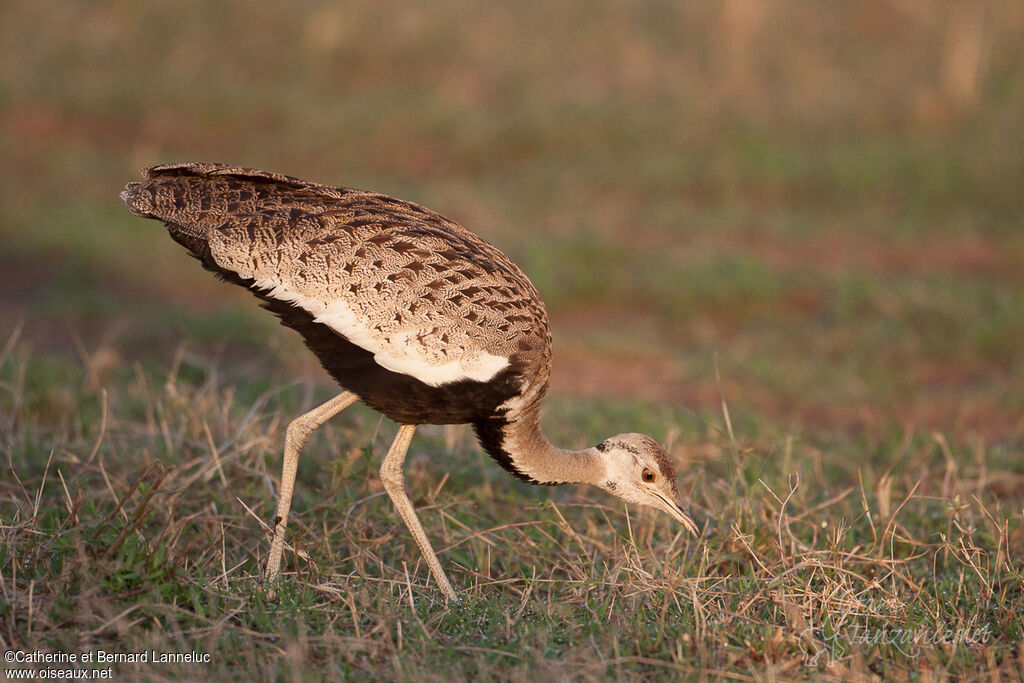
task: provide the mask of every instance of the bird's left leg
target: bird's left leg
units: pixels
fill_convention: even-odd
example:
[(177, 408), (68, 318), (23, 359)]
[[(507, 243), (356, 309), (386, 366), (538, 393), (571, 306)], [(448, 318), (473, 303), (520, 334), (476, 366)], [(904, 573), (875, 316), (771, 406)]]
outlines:
[(402, 424), (393, 443), (383, 461), (380, 472), (381, 479), (385, 489), (394, 504), (419, 547), (432, 575), (446, 598), (457, 602), (458, 597), (445, 574), (409, 499), (405, 488), (403, 465), (409, 444), (417, 425)]
[(284, 546), (284, 532), (288, 519), (296, 474), (299, 455), (311, 433), (329, 419), (359, 399), (357, 395), (347, 391), (291, 421), (286, 431), (285, 445), (278, 506), (275, 522), (274, 535), (265, 572), (265, 578), (268, 582), (274, 580), (279, 572)]

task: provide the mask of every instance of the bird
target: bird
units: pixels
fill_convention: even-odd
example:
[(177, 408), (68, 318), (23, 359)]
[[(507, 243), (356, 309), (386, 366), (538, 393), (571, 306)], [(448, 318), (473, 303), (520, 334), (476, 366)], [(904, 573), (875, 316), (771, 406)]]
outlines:
[(700, 527), (680, 497), (673, 462), (656, 440), (640, 433), (623, 433), (576, 452), (555, 447), (541, 431), (539, 407), (548, 389), (552, 356), (549, 321), (541, 297), (522, 270), (494, 246), (449, 218), (420, 205), (373, 192), (324, 185), (273, 172), (211, 162), (161, 164), (143, 169), (141, 182), (129, 182), (120, 196), (132, 215), (162, 221), (172, 238), (219, 278), (252, 291), (283, 325), (296, 330), (330, 376), (342, 387), (342, 393), (291, 421), (286, 430), (277, 512), (263, 580), (270, 583), (279, 576), (299, 455), (313, 430), (358, 400), (400, 425), (379, 469), (383, 486), (418, 546), (436, 584), (447, 600), (459, 600), (405, 492), (403, 465), (415, 428), (424, 424), (471, 424), (482, 449), (515, 478), (541, 486), (585, 482), (629, 502), (661, 509), (696, 537)]

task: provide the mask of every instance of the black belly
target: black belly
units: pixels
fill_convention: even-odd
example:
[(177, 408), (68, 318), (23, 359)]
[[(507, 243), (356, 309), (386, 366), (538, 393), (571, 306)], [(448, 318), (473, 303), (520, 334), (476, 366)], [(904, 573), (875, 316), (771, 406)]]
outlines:
[(364, 403), (395, 421), (406, 424), (454, 424), (473, 423), (480, 444), (502, 467), (521, 480), (537, 483), (517, 468), (504, 444), (505, 410), (498, 406), (517, 394), (522, 378), (522, 369), (516, 361), (487, 382), (465, 380), (434, 387), (408, 376), (385, 369), (376, 363), (371, 353), (353, 344), (326, 326), (314, 321), (312, 315), (302, 309), (255, 292), (264, 302), (263, 306), (278, 315), (282, 324), (297, 330), (331, 376), (345, 388), (357, 394)]
[(518, 393), (520, 375), (514, 363), (487, 382), (464, 380), (437, 386), (430, 386), (412, 377), (386, 369), (376, 363), (372, 353), (353, 344), (324, 324), (314, 322), (312, 315), (301, 308), (262, 295), (264, 307), (278, 315), (282, 324), (298, 331), (328, 373), (344, 388), (357, 394), (363, 402), (395, 421), (408, 424), (454, 424), (473, 423), (501, 415), (499, 405)]

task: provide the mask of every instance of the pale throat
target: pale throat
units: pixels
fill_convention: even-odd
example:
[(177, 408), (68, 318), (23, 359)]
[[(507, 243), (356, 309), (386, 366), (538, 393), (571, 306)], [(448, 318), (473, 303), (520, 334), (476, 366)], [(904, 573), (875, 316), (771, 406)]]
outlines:
[(576, 451), (554, 447), (543, 434), (540, 428), (538, 414), (533, 411), (503, 427), (504, 438), (502, 447), (509, 455), (514, 466), (521, 472), (536, 482), (543, 484), (581, 483), (601, 486), (606, 478), (606, 466), (601, 453), (595, 447)]

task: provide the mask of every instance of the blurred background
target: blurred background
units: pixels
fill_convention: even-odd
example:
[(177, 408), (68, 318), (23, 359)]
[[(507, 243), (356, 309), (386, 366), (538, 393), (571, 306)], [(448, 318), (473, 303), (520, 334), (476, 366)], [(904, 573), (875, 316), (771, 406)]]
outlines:
[(330, 385), (294, 333), (280, 328), (245, 292), (216, 282), (155, 224), (129, 216), (117, 196), (147, 164), (204, 159), (270, 169), (316, 181), (384, 192), (435, 208), (496, 244), (523, 267), (547, 301), (555, 340), (552, 410), (580, 410), (610, 400), (698, 425), (719, 415), (724, 397), (738, 430), (802, 435), (811, 441), (877, 444), (899, 434), (943, 433), (953, 440), (1020, 447), (1024, 433), (1024, 4), (1013, 2), (904, 0), (815, 3), (793, 1), (480, 3), (276, 2), (79, 3), (7, 0), (0, 21), (0, 341), (32, 352), (30, 378), (58, 411), (66, 383), (103, 382), (132, 364), (167, 369), (180, 346), (241, 373)]

